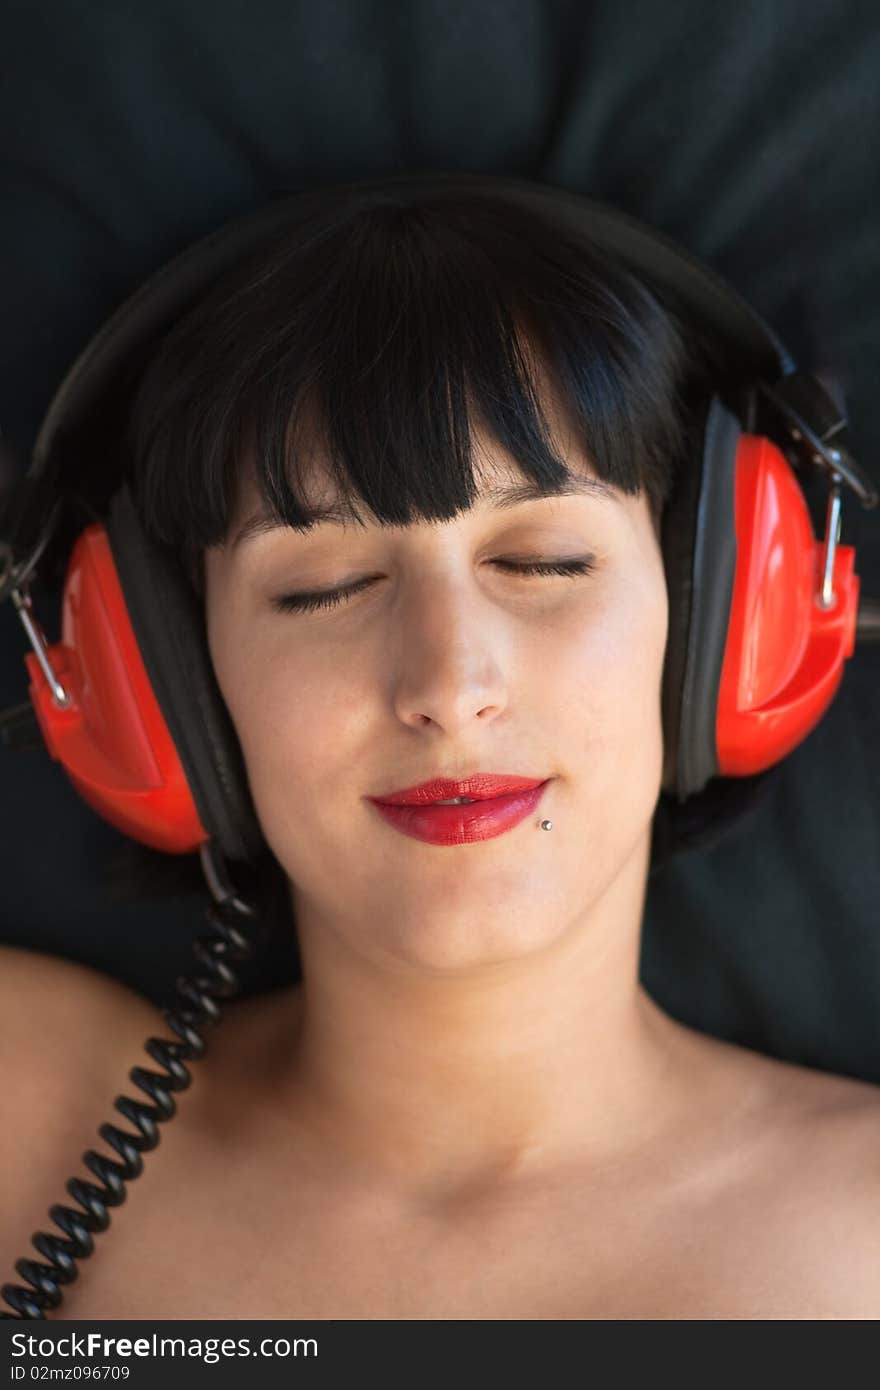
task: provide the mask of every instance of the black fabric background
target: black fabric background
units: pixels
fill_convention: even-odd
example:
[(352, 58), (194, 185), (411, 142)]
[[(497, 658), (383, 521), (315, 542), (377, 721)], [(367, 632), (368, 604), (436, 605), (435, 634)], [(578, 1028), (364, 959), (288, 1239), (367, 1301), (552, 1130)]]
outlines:
[[(55, 385), (88, 337), (140, 280), (190, 241), (287, 187), (414, 168), (468, 169), (533, 176), (616, 204), (667, 232), (718, 268), (777, 328), (799, 360), (832, 369), (847, 388), (855, 453), (880, 482), (878, 174), (880, 10), (866, 0), (753, 0), (734, 6), (702, 0), (554, 3), (549, 0), (336, 0), (332, 3), (129, 0), (77, 7), (51, 0), (6, 5), (0, 88), (0, 288), (0, 414), (9, 470), (21, 469)], [(880, 1081), (876, 1001), (880, 992), (880, 646), (858, 648), (829, 714), (785, 763), (755, 813), (717, 844), (682, 854), (649, 883), (642, 964), (645, 986), (669, 1012), (698, 1028), (792, 1060)], [(59, 765), (43, 755), (0, 749), (0, 938), (89, 963), (170, 1004), (175, 974), (189, 970), (206, 894), (156, 903), (108, 904), (101, 868), (120, 837), (78, 799)], [(880, 597), (880, 516), (845, 500), (842, 541), (856, 545), (863, 592)], [(24, 633), (9, 603), (0, 608), (0, 708), (25, 700)], [(247, 989), (271, 986), (278, 961), (270, 955), (246, 980)], [(58, 616), (48, 596), (36, 609), (52, 641), (58, 638)]]

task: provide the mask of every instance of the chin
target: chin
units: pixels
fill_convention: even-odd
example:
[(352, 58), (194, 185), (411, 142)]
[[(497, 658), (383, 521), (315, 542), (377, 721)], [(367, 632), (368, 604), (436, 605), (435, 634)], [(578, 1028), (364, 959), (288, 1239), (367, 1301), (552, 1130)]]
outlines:
[(515, 883), (504, 884), (494, 881), (489, 891), (481, 893), (464, 880), (437, 899), (426, 898), (424, 889), (410, 896), (404, 891), (396, 895), (392, 911), (378, 909), (369, 915), (372, 922), (384, 922), (384, 930), (372, 938), (371, 946), (387, 960), (395, 960), (406, 967), (444, 974), (465, 972), (526, 958), (551, 946), (563, 933), (568, 923), (583, 909), (584, 889), (589, 897), (589, 886), (580, 879), (577, 884), (566, 884), (560, 875), (551, 880), (543, 873), (524, 883), (521, 870)]
[(456, 976), (491, 968), (531, 957), (550, 945), (559, 933), (549, 930), (546, 916), (541, 923), (523, 923), (521, 927), (510, 920), (479, 921), (434, 923), (414, 922), (410, 931), (398, 927), (393, 939), (382, 942), (383, 954), (414, 970), (446, 976)]

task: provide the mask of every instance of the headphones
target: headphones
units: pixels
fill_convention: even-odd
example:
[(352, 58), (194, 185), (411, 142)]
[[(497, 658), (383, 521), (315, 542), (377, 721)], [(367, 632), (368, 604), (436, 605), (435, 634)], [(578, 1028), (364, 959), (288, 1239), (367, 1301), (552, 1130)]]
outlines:
[[(717, 274), (656, 230), (605, 204), (524, 178), (454, 172), (405, 174), (285, 195), (257, 211), (232, 221), (177, 256), (123, 303), (74, 362), (52, 400), (37, 436), (31, 464), (0, 518), (0, 599), (11, 598), (27, 634), (28, 701), (0, 715), (0, 736), (11, 746), (48, 748), (87, 804), (126, 835), (175, 855), (209, 847), (214, 858), (254, 863), (266, 852), (236, 735), (214, 676), (203, 620), (182, 567), (147, 536), (112, 460), (127, 403), (154, 344), (226, 269), (281, 230), (294, 239), (315, 202), (335, 192), (340, 207), (372, 190), (378, 201), (484, 194), (556, 219), (561, 231), (600, 246), (681, 308), (717, 349), (718, 376), (694, 453), (664, 511), (661, 537), (669, 601), (669, 631), (662, 686), (663, 730), (670, 790), (662, 792), (658, 811), (685, 826), (689, 806), (711, 807), (711, 819), (721, 821), (742, 803), (731, 789), (756, 786), (817, 724), (834, 697), (858, 635), (876, 638), (875, 604), (861, 606), (854, 547), (840, 544), (841, 488), (851, 488), (865, 509), (877, 506), (879, 494), (848, 451), (847, 413), (815, 375), (799, 367), (770, 326)], [(35, 618), (28, 588), (67, 556), (59, 642), (49, 645)], [(817, 540), (799, 475), (824, 481), (829, 487), (824, 537)], [(669, 828), (652, 846), (653, 867), (672, 848)], [(82, 528), (69, 504), (96, 518)]]
[[(177, 980), (186, 1007), (162, 1011), (179, 1042), (151, 1038), (144, 1046), (165, 1074), (134, 1066), (129, 1075), (149, 1101), (118, 1097), (114, 1105), (138, 1134), (105, 1123), (99, 1130), (120, 1160), (89, 1150), (82, 1157), (101, 1185), (73, 1176), (65, 1186), (82, 1210), (56, 1204), (48, 1212), (64, 1237), (39, 1231), (31, 1242), (48, 1263), (22, 1257), (14, 1266), (29, 1285), (4, 1285), (0, 1293), (15, 1313), (0, 1312), (0, 1320), (46, 1318), (111, 1216), (175, 1108), (174, 1093), (191, 1082), (185, 1062), (205, 1052), (199, 1025), (218, 1020), (217, 1000), (238, 988), (230, 962), (248, 957), (255, 907), (239, 896), (224, 861), (257, 862), (267, 850), (251, 799), (241, 749), (213, 672), (201, 612), (182, 565), (150, 540), (113, 462), (131, 394), (156, 342), (225, 269), (280, 230), (294, 238), (316, 202), (334, 193), (341, 209), (371, 189), (378, 200), (487, 194), (552, 217), (566, 234), (599, 245), (684, 309), (717, 349), (718, 379), (702, 420), (701, 437), (662, 514), (661, 540), (669, 598), (669, 631), (661, 690), (666, 767), (652, 838), (652, 870), (687, 840), (689, 807), (716, 826), (738, 817), (770, 772), (815, 726), (833, 699), (857, 636), (877, 639), (879, 604), (861, 605), (853, 548), (839, 544), (841, 488), (846, 484), (866, 508), (876, 507), (879, 495), (848, 452), (846, 413), (816, 376), (798, 367), (772, 330), (719, 276), (659, 233), (611, 207), (559, 189), (520, 179), (458, 173), (401, 175), (286, 196), (208, 236), (170, 262), (118, 309), (75, 362), (57, 390), (38, 433), (30, 469), (14, 489), (0, 519), (0, 600), (11, 598), (28, 638), (29, 701), (0, 715), (0, 736), (9, 746), (47, 748), (94, 811), (135, 840), (173, 855), (197, 850), (214, 903), (206, 912), (214, 934), (197, 939), (198, 977)], [(49, 645), (32, 609), (30, 586), (38, 576), (48, 584), (64, 572), (60, 641)], [(816, 540), (798, 472), (829, 484), (825, 536)]]

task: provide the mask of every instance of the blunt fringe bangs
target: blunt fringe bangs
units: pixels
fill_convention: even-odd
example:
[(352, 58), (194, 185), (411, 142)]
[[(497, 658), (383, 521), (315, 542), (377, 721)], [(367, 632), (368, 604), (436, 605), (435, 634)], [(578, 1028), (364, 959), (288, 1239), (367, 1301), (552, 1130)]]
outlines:
[(125, 470), (140, 517), (151, 539), (183, 558), (194, 589), (202, 594), (201, 557), (204, 548), (228, 542), (243, 475), (252, 474), (267, 514), (303, 532), (325, 515), (306, 498), (303, 479), (315, 449), (334, 481), (347, 520), (394, 526), (453, 519), (476, 499), (472, 431), (475, 423), (509, 452), (526, 478), (548, 496), (562, 488), (571, 471), (554, 446), (540, 400), (548, 376), (599, 477), (631, 497), (645, 491), (657, 527), (687, 441), (690, 401), (704, 389), (707, 360), (699, 338), (644, 282), (585, 238), (575, 240), (542, 215), (484, 195), (440, 194), (427, 198), (368, 191), (342, 214), (332, 188), (323, 210), (274, 237), (223, 277), (162, 339), (137, 388), (128, 422)]

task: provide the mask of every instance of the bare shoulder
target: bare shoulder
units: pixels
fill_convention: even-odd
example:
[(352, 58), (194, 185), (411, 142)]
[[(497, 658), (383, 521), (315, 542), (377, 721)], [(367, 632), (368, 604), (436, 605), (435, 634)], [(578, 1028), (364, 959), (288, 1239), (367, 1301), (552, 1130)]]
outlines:
[[(834, 1184), (842, 1204), (866, 1202), (864, 1216), (875, 1222), (880, 1216), (880, 1085), (851, 1077), (802, 1068), (808, 1074), (803, 1080), (803, 1097), (796, 1132), (802, 1154), (805, 1149), (815, 1151), (817, 1164)], [(876, 1228), (871, 1239), (876, 1253)]]
[(848, 1164), (853, 1166), (853, 1173), (880, 1182), (880, 1147), (875, 1146), (880, 1132), (880, 1085), (851, 1076), (760, 1055), (760, 1063), (767, 1077), (767, 1095), (778, 1110), (780, 1132), (791, 1146), (791, 1157), (799, 1154), (802, 1162), (812, 1155), (818, 1163), (841, 1165), (841, 1177)]
[[(115, 1096), (124, 1090), (131, 1066), (153, 1064), (143, 1045), (149, 1036), (163, 1031), (162, 1011), (125, 984), (88, 966), (48, 954), (4, 945), (0, 947), (0, 1067), (4, 1076), (0, 1109), (0, 1283), (18, 1278), (10, 1269), (14, 1259), (33, 1252), (28, 1248), (31, 1234), (51, 1203), (72, 1201), (64, 1189), (85, 1149), (102, 1144), (96, 1128), (119, 1114), (112, 1109)], [(55, 1230), (46, 1216), (41, 1229)]]
[(754, 1147), (755, 1162), (747, 1185), (759, 1220), (752, 1236), (780, 1255), (771, 1303), (778, 1298), (779, 1316), (786, 1316), (786, 1289), (804, 1289), (806, 1306), (813, 1297), (816, 1317), (873, 1318), (880, 1316), (880, 1264), (877, 1231), (880, 1214), (880, 1086), (857, 1078), (769, 1058), (760, 1058), (768, 1081), (767, 1095), (771, 1103), (764, 1113), (764, 1134)]
[(141, 1031), (162, 1022), (161, 1013), (149, 1000), (118, 980), (90, 966), (42, 952), (5, 945), (0, 946), (0, 1060), (9, 1083), (18, 1078), (26, 1083), (38, 1076), (47, 1085), (51, 1074), (95, 1076), (98, 1059), (107, 1056), (111, 1066), (120, 1046), (132, 1043)]

